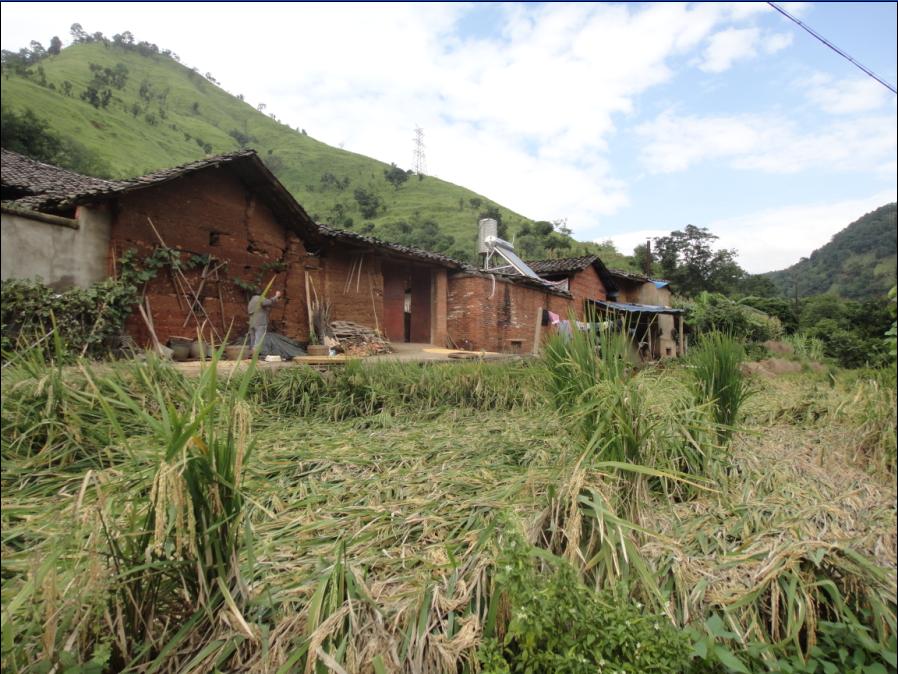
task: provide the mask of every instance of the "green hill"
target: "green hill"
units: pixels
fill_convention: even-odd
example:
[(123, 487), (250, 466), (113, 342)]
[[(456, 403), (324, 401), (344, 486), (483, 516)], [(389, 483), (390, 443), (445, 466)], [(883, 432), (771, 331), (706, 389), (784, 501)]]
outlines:
[[(528, 257), (558, 256), (591, 252), (605, 253), (612, 265), (630, 267), (629, 259), (602, 245), (575, 242), (544, 224), (538, 233), (533, 221), (463, 187), (429, 176), (421, 178), (376, 160), (327, 145), (257, 109), (155, 47), (88, 37), (54, 55), (4, 54), (2, 89), (5, 144), (7, 140), (7, 121), (30, 111), (69, 148), (57, 160), (71, 168), (113, 178), (129, 177), (243, 147), (253, 147), (311, 215), (322, 222), (467, 259), (474, 257), (477, 219), (486, 214), (499, 215), (508, 236), (518, 235), (522, 254)], [(391, 168), (397, 187), (385, 177)]]
[(806, 296), (829, 293), (848, 299), (862, 300), (884, 295), (896, 282), (896, 203), (890, 203), (866, 214), (835, 235), (830, 242), (789, 268), (765, 274), (785, 296), (794, 296), (797, 281), (799, 296)]

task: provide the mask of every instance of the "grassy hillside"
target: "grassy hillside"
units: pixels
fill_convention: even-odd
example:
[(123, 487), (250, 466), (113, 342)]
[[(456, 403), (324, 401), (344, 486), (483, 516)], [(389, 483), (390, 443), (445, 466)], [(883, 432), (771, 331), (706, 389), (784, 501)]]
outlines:
[(804, 296), (831, 293), (847, 299), (862, 300), (884, 295), (896, 282), (896, 203), (890, 203), (866, 214), (835, 235), (830, 242), (789, 268), (766, 274), (786, 296), (794, 296), (796, 279), (799, 295)]
[[(326, 145), (258, 110), (172, 58), (159, 54), (144, 54), (112, 44), (99, 42), (76, 44), (23, 70), (4, 67), (2, 86), (4, 108), (20, 114), (29, 109), (47, 122), (49, 130), (62, 138), (75, 141), (97, 155), (98, 172), (113, 177), (129, 177), (243, 147), (255, 148), (285, 185), (317, 220), (334, 225), (467, 258), (474, 254), (477, 218), (490, 209), (497, 209), (510, 237), (532, 221), (470, 190), (436, 178), (411, 176), (396, 189), (384, 176), (390, 166), (374, 159)], [(596, 248), (593, 244), (578, 244), (555, 233), (537, 250), (521, 251), (533, 257), (553, 254), (580, 254)], [(90, 87), (109, 93), (108, 105), (93, 105), (83, 98)], [(125, 76), (110, 84), (91, 70), (91, 64)], [(627, 266), (628, 259), (612, 261)]]

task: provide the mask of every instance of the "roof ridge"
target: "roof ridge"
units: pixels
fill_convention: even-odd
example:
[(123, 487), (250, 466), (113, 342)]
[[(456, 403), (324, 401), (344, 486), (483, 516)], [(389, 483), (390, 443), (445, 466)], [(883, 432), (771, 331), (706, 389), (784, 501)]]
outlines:
[(256, 150), (249, 148), (226, 153), (210, 156), (169, 167), (157, 169), (141, 175), (123, 179), (119, 182), (127, 184), (132, 184), (136, 182), (138, 184), (145, 179), (153, 179), (163, 175), (180, 173), (186, 170), (203, 168), (211, 164), (222, 162), (231, 161), (252, 156), (258, 156)]

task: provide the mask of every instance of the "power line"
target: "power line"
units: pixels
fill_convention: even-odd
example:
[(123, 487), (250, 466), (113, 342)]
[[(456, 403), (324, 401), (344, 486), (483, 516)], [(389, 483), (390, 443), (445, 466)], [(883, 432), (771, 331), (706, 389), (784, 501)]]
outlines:
[(895, 87), (887, 82), (832, 43), (776, 3), (767, 1), (770, 6), (795, 23), (831, 49), (852, 63), (861, 70), (887, 88), (893, 93), (897, 93)]

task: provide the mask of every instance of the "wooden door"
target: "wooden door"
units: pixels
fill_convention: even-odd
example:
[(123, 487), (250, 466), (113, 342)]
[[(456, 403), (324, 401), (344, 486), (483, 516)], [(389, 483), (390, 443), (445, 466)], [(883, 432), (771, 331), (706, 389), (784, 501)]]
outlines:
[(408, 278), (407, 271), (403, 268), (385, 262), (382, 267), (384, 287), (383, 294), (384, 317), (383, 322), (385, 335), (390, 341), (404, 342), (404, 301)]
[(411, 276), (411, 320), (410, 341), (416, 343), (424, 343), (429, 344), (431, 340), (431, 270), (427, 268), (413, 268)]

